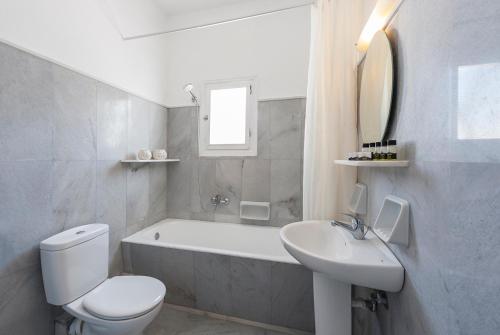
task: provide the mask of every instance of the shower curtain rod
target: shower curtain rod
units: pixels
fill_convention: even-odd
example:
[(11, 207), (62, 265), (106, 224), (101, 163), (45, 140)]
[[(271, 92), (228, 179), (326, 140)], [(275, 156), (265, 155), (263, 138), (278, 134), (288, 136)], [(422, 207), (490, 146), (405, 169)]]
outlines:
[(211, 27), (228, 23), (240, 21), (253, 18), (267, 15), (293, 9), (310, 6), (317, 1), (315, 0), (311, 0), (310, 3), (303, 4), (291, 6), (279, 9), (269, 11), (257, 14), (254, 14), (233, 19), (225, 20), (208, 24), (195, 25), (191, 27), (175, 29), (156, 32), (128, 37), (122, 36), (122, 40), (132, 40), (150, 37), (166, 34), (174, 33), (184, 31), (206, 28), (207, 27)]

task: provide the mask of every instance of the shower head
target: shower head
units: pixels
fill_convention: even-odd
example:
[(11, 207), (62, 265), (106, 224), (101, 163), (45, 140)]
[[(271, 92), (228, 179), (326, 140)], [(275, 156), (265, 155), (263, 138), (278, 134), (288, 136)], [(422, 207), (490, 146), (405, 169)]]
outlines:
[(197, 97), (193, 94), (192, 89), (193, 91), (194, 85), (191, 83), (189, 83), (185, 85), (183, 89), (185, 92), (190, 94), (192, 102), (199, 106), (199, 103)]

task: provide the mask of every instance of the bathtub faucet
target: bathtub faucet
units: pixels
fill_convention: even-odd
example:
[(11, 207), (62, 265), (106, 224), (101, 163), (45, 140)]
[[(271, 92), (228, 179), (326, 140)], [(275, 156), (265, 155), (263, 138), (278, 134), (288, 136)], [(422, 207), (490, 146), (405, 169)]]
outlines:
[(211, 200), (211, 204), (215, 206), (222, 205), (224, 206), (229, 205), (230, 201), (230, 199), (229, 198), (219, 194), (215, 194), (217, 195), (213, 195), (210, 200)]

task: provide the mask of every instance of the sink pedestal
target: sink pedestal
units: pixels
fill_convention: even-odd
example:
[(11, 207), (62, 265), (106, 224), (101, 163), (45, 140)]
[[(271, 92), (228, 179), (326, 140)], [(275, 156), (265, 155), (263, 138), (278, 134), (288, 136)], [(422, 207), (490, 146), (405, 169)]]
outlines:
[(315, 320), (316, 335), (351, 335), (351, 285), (338, 281), (332, 279), (327, 276), (320, 273), (313, 272), (314, 298)]

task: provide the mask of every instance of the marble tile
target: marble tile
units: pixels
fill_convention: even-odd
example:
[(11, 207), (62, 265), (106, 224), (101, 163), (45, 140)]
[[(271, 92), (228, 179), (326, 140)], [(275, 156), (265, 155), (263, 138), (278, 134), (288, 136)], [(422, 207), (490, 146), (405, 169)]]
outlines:
[(195, 273), (196, 308), (221, 314), (229, 315), (232, 313), (231, 290), (231, 280), (230, 257), (228, 256), (205, 253), (195, 253), (194, 263)]
[(53, 175), (50, 162), (1, 162), (0, 187), (0, 224), (0, 271), (0, 277), (8, 275), (19, 270), (39, 263), (39, 242), (62, 228), (54, 223), (51, 208), (51, 191)]
[(270, 101), (265, 103), (268, 104), (270, 116), (270, 158), (275, 159), (301, 159), (303, 150), (302, 134), (303, 122), (303, 116), (305, 112), (305, 99), (288, 99), (290, 100)]
[(199, 140), (198, 136), (199, 118), (200, 108), (198, 107), (192, 107), (191, 115), (191, 153), (192, 157), (199, 157), (199, 144), (198, 140)]
[(189, 219), (190, 217), (190, 210), (191, 206), (190, 202), (191, 196), (191, 191), (192, 173), (193, 167), (196, 162), (192, 160), (181, 160), (179, 163), (169, 164), (167, 168), (168, 180), (167, 205), (167, 211), (168, 217), (172, 218)]
[(97, 218), (97, 222), (108, 224), (110, 228), (109, 240), (110, 276), (120, 274), (123, 267), (122, 254), (120, 247), (122, 238), (126, 237), (126, 167), (115, 161), (97, 161), (97, 199), (96, 204)]
[(96, 203), (97, 217), (98, 221), (109, 225), (112, 231), (116, 230), (119, 231), (126, 229), (126, 212), (127, 200), (126, 196), (127, 184), (127, 168), (116, 161), (97, 161), (97, 199)]
[(271, 323), (295, 329), (310, 331), (314, 331), (314, 310), (312, 276), (312, 272), (302, 266), (282, 263), (273, 263), (271, 270), (271, 292), (272, 296), (271, 309)]
[(264, 323), (270, 323), (271, 319), (271, 262), (243, 258), (231, 257), (231, 281), (232, 315), (243, 318)]
[(57, 161), (53, 163), (54, 175), (52, 189), (52, 209), (54, 217), (54, 223), (62, 230), (96, 222), (96, 161)]
[(127, 150), (128, 111), (129, 105), (129, 98), (127, 93), (102, 83), (97, 83), (97, 160), (120, 160), (126, 158)]
[(149, 201), (148, 224), (153, 224), (166, 218), (167, 218), (167, 167), (163, 164), (151, 164), (149, 174)]
[(161, 260), (161, 254), (159, 249), (157, 246), (153, 246), (140, 244), (129, 244), (130, 252), (130, 262), (133, 274), (137, 275), (141, 275), (153, 277), (162, 280), (163, 272)]
[(270, 160), (252, 159), (245, 159), (243, 167), (242, 186), (242, 200), (250, 201), (265, 202), (270, 201), (271, 162)]
[(51, 160), (53, 155), (52, 136), (52, 116), (54, 108), (53, 90), (53, 80), (50, 63), (44, 61), (13, 48), (0, 43), (0, 72), (2, 76), (0, 83), (0, 142), (2, 146), (2, 153), (0, 161), (13, 160)]
[(53, 139), (54, 149), (54, 158), (57, 160), (95, 160), (97, 156), (96, 154), (97, 148), (97, 94), (96, 81), (56, 65), (52, 65), (52, 69), (54, 80), (53, 91), (54, 89), (55, 107), (53, 114), (54, 128), (54, 135)]
[(150, 105), (150, 144), (149, 146), (152, 150), (157, 149), (167, 149), (167, 118), (168, 114), (166, 108), (153, 103), (149, 103)]
[(270, 115), (272, 107), (272, 104), (265, 102), (259, 102), (258, 105), (258, 154), (257, 158), (262, 159), (270, 159)]
[(213, 159), (199, 159), (193, 161), (191, 184), (192, 189), (190, 203), (192, 204), (190, 209), (192, 217), (209, 219), (213, 220), (215, 208), (211, 203), (210, 199), (216, 192), (216, 161)]
[(242, 181), (243, 159), (217, 159), (216, 164), (216, 172), (215, 176), (216, 190), (216, 194), (220, 194), (229, 198), (231, 202), (226, 206), (217, 207), (216, 214), (229, 215), (239, 215), (239, 207), (242, 191)]
[(148, 216), (150, 208), (150, 174), (149, 165), (145, 165), (137, 170), (127, 169), (127, 189), (126, 193), (127, 195), (126, 214), (127, 224), (126, 222), (127, 230), (127, 235), (130, 235), (140, 230), (148, 225)]
[(131, 243), (124, 242), (122, 241), (120, 245), (122, 255), (121, 255), (123, 267), (123, 272), (128, 274), (132, 274), (134, 273), (132, 261), (133, 244)]
[(4, 276), (0, 276), (0, 334), (32, 335), (30, 334), (49, 335), (54, 334), (54, 325), (52, 319), (52, 307), (46, 303), (40, 268), (36, 265)]
[(193, 158), (192, 147), (193, 147), (192, 142), (195, 131), (192, 130), (193, 118), (193, 114), (195, 113), (195, 109), (190, 107), (182, 108), (169, 109), (168, 114), (168, 126), (167, 130), (168, 138), (168, 150), (170, 157), (185, 159)]
[(166, 302), (177, 305), (192, 307), (196, 306), (195, 282), (194, 267), (194, 252), (176, 249), (162, 248), (161, 253), (161, 258), (162, 280), (165, 284), (167, 288)]
[(302, 218), (302, 160), (271, 160), (271, 175), (270, 179), (271, 189), (270, 193), (271, 205), (271, 224), (275, 226), (281, 226), (288, 223), (298, 221)]
[(150, 149), (150, 126), (150, 103), (140, 98), (130, 95), (129, 96), (128, 130), (127, 148), (128, 146), (127, 159), (136, 159), (138, 151), (142, 149)]

